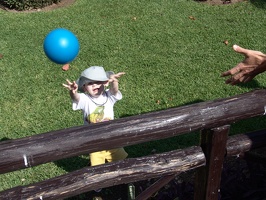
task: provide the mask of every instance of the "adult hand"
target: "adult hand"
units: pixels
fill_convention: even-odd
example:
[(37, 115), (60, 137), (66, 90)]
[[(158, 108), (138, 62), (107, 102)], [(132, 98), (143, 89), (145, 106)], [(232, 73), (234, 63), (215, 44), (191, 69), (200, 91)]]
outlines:
[(235, 52), (243, 54), (246, 58), (241, 62), (231, 69), (225, 72), (223, 72), (221, 76), (227, 76), (231, 75), (231, 78), (230, 78), (226, 80), (226, 84), (229, 84), (234, 85), (240, 83), (245, 83), (252, 80), (255, 76), (262, 72), (266, 71), (266, 55), (259, 51), (257, 51), (246, 49), (236, 45), (232, 45)]

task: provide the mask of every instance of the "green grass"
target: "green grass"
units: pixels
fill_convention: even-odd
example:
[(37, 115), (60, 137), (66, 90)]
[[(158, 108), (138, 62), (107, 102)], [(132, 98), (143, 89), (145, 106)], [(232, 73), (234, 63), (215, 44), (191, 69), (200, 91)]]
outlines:
[[(62, 86), (66, 79), (76, 80), (81, 72), (91, 65), (103, 65), (106, 70), (123, 71), (127, 73), (120, 81), (120, 88), (123, 94), (123, 100), (116, 104), (115, 111), (116, 118), (140, 114), (201, 101), (205, 101), (223, 98), (247, 92), (257, 88), (264, 88), (266, 84), (266, 74), (259, 75), (255, 80), (246, 85), (233, 87), (224, 84), (225, 79), (220, 77), (220, 73), (230, 68), (240, 61), (243, 57), (234, 53), (231, 47), (235, 43), (248, 48), (260, 50), (266, 52), (265, 41), (265, 24), (266, 16), (265, 3), (259, 2), (245, 2), (232, 5), (214, 6), (197, 3), (191, 0), (136, 1), (128, 0), (121, 1), (115, 0), (79, 0), (69, 7), (47, 12), (23, 13), (15, 13), (0, 11), (0, 53), (3, 57), (0, 61), (1, 84), (0, 111), (0, 139), (13, 139), (74, 126), (82, 125), (81, 113), (72, 111), (70, 99), (68, 93)], [(71, 63), (70, 71), (62, 71), (60, 66), (49, 61), (45, 56), (43, 50), (43, 41), (48, 32), (59, 27), (67, 28), (76, 34), (80, 42), (80, 53), (76, 60)], [(15, 172), (0, 175), (0, 190), (4, 190), (17, 185), (24, 185), (65, 173), (86, 166), (88, 157), (84, 156), (39, 166)], [(158, 152), (184, 147), (198, 142), (198, 133), (192, 133), (187, 135), (138, 145), (126, 148), (131, 157), (150, 154), (154, 150)], [(265, 117), (252, 118), (232, 125), (232, 134), (266, 128)], [(224, 45), (223, 40), (229, 40), (229, 45)], [(196, 20), (189, 19), (192, 15)]]

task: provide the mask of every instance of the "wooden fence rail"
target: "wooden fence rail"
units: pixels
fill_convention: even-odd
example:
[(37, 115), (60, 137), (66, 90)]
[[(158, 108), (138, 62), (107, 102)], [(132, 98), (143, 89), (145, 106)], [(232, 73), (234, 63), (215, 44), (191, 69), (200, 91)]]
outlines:
[(41, 199), (59, 199), (63, 197), (67, 197), (70, 195), (79, 194), (83, 192), (104, 187), (143, 180), (154, 178), (169, 174), (178, 174), (187, 170), (196, 168), (205, 164), (205, 157), (200, 147), (191, 147), (186, 149), (177, 151), (172, 151), (168, 153), (164, 153), (135, 159), (127, 159), (125, 160), (98, 166), (84, 168), (58, 177), (27, 186), (17, 187), (0, 193), (0, 199)]
[[(141, 115), (129, 117), (102, 123), (69, 128), (24, 138), (0, 142), (0, 174), (70, 157), (77, 156), (100, 150), (127, 146), (160, 139), (167, 138), (199, 130), (204, 137), (201, 142), (201, 147), (191, 147), (186, 149), (134, 159), (126, 159), (122, 161), (106, 164), (101, 166), (89, 167), (28, 186), (21, 186), (0, 192), (0, 199), (34, 199), (58, 199), (68, 197), (101, 187), (142, 180), (166, 175), (177, 174), (190, 169), (198, 168), (204, 171), (204, 176), (197, 177), (204, 181), (204, 190), (198, 193), (200, 199), (217, 199), (217, 195), (207, 196), (219, 187), (220, 174), (224, 155), (237, 155), (256, 147), (265, 146), (265, 131), (258, 131), (254, 133), (234, 136), (227, 138), (230, 124), (240, 120), (262, 115), (265, 113), (265, 103), (266, 90), (255, 90), (255, 91), (223, 99), (199, 103)], [(219, 165), (218, 170), (214, 172), (212, 164)], [(216, 163), (212, 162), (213, 157), (221, 158)], [(215, 184), (210, 185), (210, 179), (216, 178)], [(216, 146), (222, 151), (217, 151)], [(213, 145), (219, 143), (220, 145)]]

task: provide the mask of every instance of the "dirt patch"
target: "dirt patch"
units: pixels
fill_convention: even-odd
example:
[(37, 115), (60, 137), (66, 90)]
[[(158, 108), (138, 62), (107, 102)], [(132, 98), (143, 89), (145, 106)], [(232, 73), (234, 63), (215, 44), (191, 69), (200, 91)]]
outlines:
[(60, 8), (66, 7), (73, 4), (76, 0), (61, 0), (59, 3), (50, 5), (43, 8), (35, 9), (28, 10), (24, 11), (18, 11), (13, 9), (9, 9), (9, 8), (0, 3), (0, 9), (1, 9), (11, 12), (36, 12), (45, 11), (49, 11)]
[[(68, 6), (74, 3), (77, 0), (61, 0), (59, 3), (50, 5), (43, 8), (27, 10), (25, 11), (18, 11), (13, 9), (9, 9), (9, 8), (0, 3), (0, 9), (2, 9), (11, 12), (36, 12), (45, 11), (49, 11), (60, 8)], [(224, 5), (236, 3), (246, 1), (248, 0), (195, 0), (195, 1), (206, 4), (215, 5)]]
[(42, 11), (49, 11), (51, 10), (60, 8), (68, 6), (73, 4), (76, 0), (62, 0), (57, 4), (53, 4), (49, 6), (43, 8)]
[(207, 1), (203, 0), (196, 0), (197, 2), (213, 5), (222, 5), (233, 4), (235, 3), (247, 1), (248, 0), (205, 0)]

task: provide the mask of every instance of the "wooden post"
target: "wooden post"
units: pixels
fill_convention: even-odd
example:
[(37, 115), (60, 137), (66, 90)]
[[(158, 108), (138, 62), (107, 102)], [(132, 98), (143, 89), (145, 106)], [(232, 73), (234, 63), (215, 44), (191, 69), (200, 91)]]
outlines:
[(221, 127), (206, 130), (206, 129), (201, 132), (201, 146), (205, 154), (206, 160), (206, 166), (200, 167), (196, 172), (195, 181), (195, 185), (194, 200), (218, 200), (221, 177), (223, 163), (226, 150), (226, 144), (230, 126), (226, 125)]

